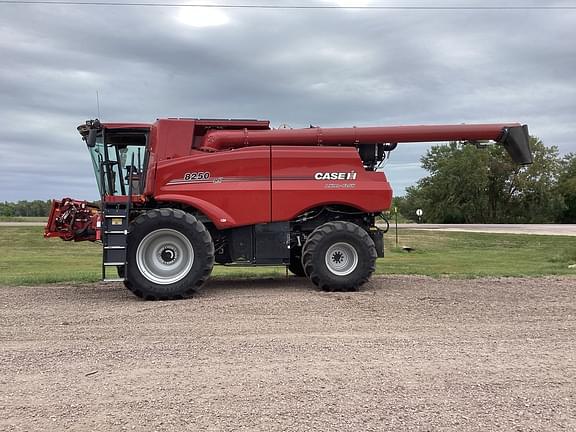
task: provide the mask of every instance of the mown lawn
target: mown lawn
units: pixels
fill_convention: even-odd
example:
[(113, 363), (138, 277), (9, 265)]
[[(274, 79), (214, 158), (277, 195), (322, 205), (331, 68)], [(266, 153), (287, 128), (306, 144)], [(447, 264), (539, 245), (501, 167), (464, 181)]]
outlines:
[(46, 217), (37, 217), (17, 216), (0, 216), (0, 222), (41, 222), (46, 223), (46, 222), (48, 218)]
[[(396, 247), (393, 232), (386, 236), (386, 258), (378, 260), (377, 274), (411, 274), (458, 277), (503, 276), (576, 275), (576, 269), (568, 267), (576, 263), (576, 237), (445, 232), (439, 232), (403, 229), (399, 231), (399, 247)], [(80, 243), (66, 242), (56, 239), (45, 240), (42, 236), (43, 227), (0, 227), (0, 285), (39, 284), (61, 282), (85, 282), (100, 280), (101, 245), (87, 242)], [(281, 276), (286, 274), (284, 267), (264, 267), (244, 268), (216, 266), (213, 276), (236, 278)], [(414, 250), (406, 253), (402, 246), (408, 246)]]
[[(576, 263), (576, 237), (556, 236), (449, 232), (410, 230), (399, 230), (399, 244), (397, 248), (392, 233), (388, 236), (386, 244), (387, 248), (386, 259), (378, 261), (377, 272), (387, 274), (420, 274), (432, 276), (475, 277), (486, 276), (528, 276), (551, 275), (576, 275), (576, 269), (568, 267)], [(402, 250), (403, 245), (413, 248), (412, 253)]]

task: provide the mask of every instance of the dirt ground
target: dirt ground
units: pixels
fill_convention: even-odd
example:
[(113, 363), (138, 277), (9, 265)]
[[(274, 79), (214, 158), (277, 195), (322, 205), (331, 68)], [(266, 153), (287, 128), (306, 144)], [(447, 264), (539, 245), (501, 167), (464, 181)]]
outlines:
[(382, 430), (527, 431), (576, 430), (576, 278), (454, 280), (389, 276), (375, 278), (362, 292), (334, 294), (315, 292), (307, 281), (295, 278), (252, 281), (212, 281), (196, 299), (174, 302), (143, 302), (118, 285), (69, 285), (34, 287), (1, 287), (0, 346), (0, 431), (114, 431), (118, 430), (159, 431), (226, 431), (283, 430), (378, 431)]

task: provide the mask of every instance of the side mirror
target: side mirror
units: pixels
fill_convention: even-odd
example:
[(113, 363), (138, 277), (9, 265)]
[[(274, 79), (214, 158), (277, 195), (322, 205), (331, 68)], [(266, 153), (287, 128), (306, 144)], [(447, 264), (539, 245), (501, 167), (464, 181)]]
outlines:
[(96, 143), (97, 136), (98, 130), (96, 129), (90, 128), (88, 134), (86, 141), (88, 147), (91, 148), (95, 147)]

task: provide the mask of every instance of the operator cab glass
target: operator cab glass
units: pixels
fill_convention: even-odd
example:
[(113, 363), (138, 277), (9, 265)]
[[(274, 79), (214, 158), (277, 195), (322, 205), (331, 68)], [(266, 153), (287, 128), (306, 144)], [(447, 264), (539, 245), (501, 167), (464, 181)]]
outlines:
[(148, 132), (143, 130), (122, 130), (107, 130), (98, 133), (94, 147), (89, 147), (89, 149), (98, 186), (101, 196), (108, 195), (128, 195), (131, 191), (132, 195), (142, 194), (144, 188), (147, 160), (147, 152)]
[(97, 137), (94, 147), (88, 147), (90, 154), (96, 180), (98, 187), (99, 192), (102, 197), (103, 194), (102, 183), (102, 179), (100, 173), (100, 167), (104, 159), (104, 153), (103, 138), (101, 134)]

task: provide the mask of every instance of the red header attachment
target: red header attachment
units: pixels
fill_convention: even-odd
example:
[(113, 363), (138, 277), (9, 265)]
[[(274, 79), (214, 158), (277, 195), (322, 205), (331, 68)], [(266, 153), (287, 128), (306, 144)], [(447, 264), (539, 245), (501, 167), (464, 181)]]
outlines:
[(53, 200), (48, 222), (45, 228), (44, 238), (59, 237), (66, 241), (94, 241), (99, 240), (100, 234), (99, 226), (100, 220), (100, 210), (97, 206), (86, 201), (81, 201), (68, 198), (65, 198), (60, 201)]

